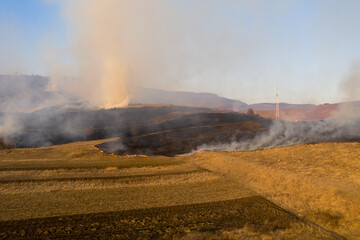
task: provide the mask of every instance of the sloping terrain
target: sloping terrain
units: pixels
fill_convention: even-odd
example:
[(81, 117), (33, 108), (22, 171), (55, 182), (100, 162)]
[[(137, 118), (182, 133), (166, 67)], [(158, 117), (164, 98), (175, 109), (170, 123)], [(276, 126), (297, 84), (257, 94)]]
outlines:
[(350, 239), (360, 239), (360, 143), (323, 143), (319, 144), (302, 145), (257, 151), (228, 153), (216, 152), (207, 152), (194, 155), (193, 163), (203, 168), (222, 174), (247, 186), (284, 208), (307, 218)]
[(131, 99), (130, 97), (131, 104), (169, 104), (186, 106), (197, 107), (202, 107), (215, 109), (240, 110), (246, 110), (248, 105), (245, 103), (238, 100), (230, 99), (222, 97), (212, 93), (204, 93), (182, 92), (176, 92), (157, 89), (145, 88), (139, 87), (135, 87), (132, 92)]
[(152, 131), (152, 127), (164, 121), (174, 119), (180, 116), (193, 113), (214, 112), (211, 109), (164, 105), (158, 106), (148, 106), (108, 109), (64, 108), (58, 107), (48, 108), (29, 113), (14, 113), (0, 114), (0, 124), (2, 136), (5, 142), (16, 147), (40, 147), (83, 140), (91, 140), (139, 134)]
[[(123, 238), (206, 239), (210, 238), (225, 239), (242, 239), (246, 238), (257, 239), (271, 238), (278, 239), (343, 239), (340, 235), (314, 223), (291, 212), (286, 204), (282, 208), (267, 200), (257, 192), (251, 189), (254, 185), (248, 185), (247, 181), (242, 182), (240, 178), (232, 178), (235, 167), (226, 172), (212, 163), (216, 161), (222, 166), (231, 160), (248, 153), (205, 153), (171, 158), (167, 157), (117, 156), (101, 152), (93, 146), (109, 140), (87, 141), (36, 149), (12, 149), (0, 150), (0, 237), (20, 239), (34, 238)], [(264, 151), (258, 151), (260, 157)]]
[[(311, 108), (317, 105), (312, 104), (292, 104), (280, 102), (279, 104), (279, 108), (282, 109), (304, 109)], [(253, 104), (249, 104), (248, 107), (248, 108), (252, 108), (254, 110), (267, 110), (274, 111), (276, 108), (276, 103), (257, 103)]]
[[(87, 110), (87, 102), (59, 91), (51, 90), (50, 78), (36, 75), (0, 75), (0, 124), (0, 128), (9, 128), (9, 124), (4, 123), (2, 118), (7, 119), (21, 125), (10, 127), (20, 128), (24, 127), (26, 134), (13, 136), (11, 145), (16, 141), (15, 145), (23, 147), (36, 147), (62, 143), (79, 140), (88, 140), (118, 136), (126, 131), (110, 124), (105, 127), (100, 125), (104, 119), (96, 115), (104, 114), (105, 118), (112, 114), (113, 119), (107, 122), (119, 123), (123, 117), (129, 115), (130, 124), (134, 119), (136, 123), (141, 119), (146, 119), (147, 113), (143, 116), (132, 118), (134, 114), (127, 108), (120, 110)], [(147, 108), (153, 108), (154, 112), (164, 116), (164, 112), (158, 111), (165, 104), (172, 104), (167, 106), (170, 110), (173, 105), (184, 106), (182, 112), (206, 111), (229, 111), (244, 112), (251, 109), (264, 118), (275, 118), (276, 103), (263, 103), (247, 104), (241, 101), (222, 97), (212, 93), (177, 92), (139, 87), (134, 87), (130, 92), (130, 107), (139, 110), (139, 116)], [(298, 104), (280, 103), (281, 119), (292, 121), (309, 121), (348, 117), (359, 117), (360, 101), (318, 105), (310, 104)], [(51, 123), (57, 123), (62, 128), (70, 128), (72, 122), (67, 119), (72, 116), (75, 120), (75, 130), (79, 125), (77, 119), (87, 122), (86, 131), (81, 128), (77, 131), (68, 131), (65, 135), (58, 131)], [(35, 116), (47, 129), (39, 128), (34, 120)], [(34, 134), (36, 135), (30, 139), (25, 137)], [(140, 109), (137, 105), (141, 105), (144, 110)], [(11, 130), (16, 133), (16, 128)]]
[[(17, 147), (41, 147), (77, 141), (103, 139), (111, 137), (121, 137), (129, 140), (133, 137), (171, 130), (183, 129), (188, 128), (187, 132), (192, 135), (197, 133), (193, 131), (209, 132), (210, 129), (214, 135), (213, 127), (228, 124), (236, 124), (230, 129), (220, 128), (218, 133), (221, 134), (221, 130), (224, 129), (224, 136), (218, 140), (226, 139), (229, 131), (234, 132), (240, 125), (240, 130), (248, 131), (252, 128), (252, 134), (270, 125), (271, 120), (267, 120), (257, 116), (232, 112), (222, 112), (204, 108), (164, 105), (150, 106), (145, 105), (124, 108), (106, 109), (61, 109), (53, 108), (45, 109), (30, 113), (18, 113), (15, 115), (8, 115), (0, 116), (0, 121), (8, 121), (9, 127), (5, 128), (3, 137), (7, 144)], [(242, 129), (240, 124), (243, 124), (247, 122)], [(190, 145), (193, 149), (194, 144)]]
[[(329, 119), (336, 118), (349, 118), (359, 117), (360, 101), (354, 101), (352, 102), (345, 102), (332, 104), (310, 105), (311, 106), (292, 108), (294, 107), (286, 108), (282, 108), (280, 104), (280, 115), (281, 119), (285, 120), (294, 121), (313, 121)], [(268, 118), (275, 119), (275, 109), (268, 110), (260, 108), (256, 110), (256, 113), (263, 117)]]

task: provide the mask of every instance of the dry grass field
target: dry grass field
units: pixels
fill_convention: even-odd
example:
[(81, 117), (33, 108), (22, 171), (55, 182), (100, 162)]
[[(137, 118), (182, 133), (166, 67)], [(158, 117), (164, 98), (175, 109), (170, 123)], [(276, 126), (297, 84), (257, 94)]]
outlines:
[(245, 185), (280, 206), (288, 210), (306, 218), (326, 228), (334, 231), (350, 239), (360, 239), (360, 143), (323, 143), (317, 144), (303, 145), (249, 152), (238, 152), (230, 153), (212, 152), (200, 153), (193, 157), (192, 162), (196, 165), (224, 175)]
[(70, 238), (165, 239), (337, 239), (360, 239), (360, 143), (327, 143), (312, 145), (295, 146), (261, 151), (228, 153), (222, 152), (205, 152), (176, 157), (117, 156), (101, 152), (93, 146), (112, 139), (72, 143), (45, 148), (29, 149), (0, 149), (0, 238), (26, 239), (37, 238)]

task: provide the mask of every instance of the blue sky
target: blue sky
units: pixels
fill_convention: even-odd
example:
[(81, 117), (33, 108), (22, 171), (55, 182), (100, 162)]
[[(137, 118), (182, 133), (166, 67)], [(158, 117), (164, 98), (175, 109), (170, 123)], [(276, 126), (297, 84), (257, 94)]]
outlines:
[(62, 20), (60, 12), (57, 6), (53, 4), (48, 4), (40, 0), (0, 0), (0, 40), (1, 42), (0, 49), (3, 54), (0, 59), (0, 71), (3, 73), (14, 73), (14, 72), (30, 74), (45, 74), (46, 71), (43, 65), (42, 52), (44, 41), (50, 38), (52, 39), (50, 44), (57, 46), (65, 44), (67, 40), (66, 33), (66, 27)]
[[(160, 60), (170, 59), (169, 63), (157, 68), (173, 69), (166, 74), (156, 73), (158, 80), (139, 80), (144, 86), (175, 90), (202, 92), (213, 92), (225, 97), (234, 98), (250, 103), (257, 102), (273, 102), (276, 85), (279, 87), (281, 101), (297, 103), (321, 103), (348, 100), (346, 95), (339, 90), (339, 85), (349, 74), (350, 68), (360, 60), (360, 0), (326, 0), (282, 1), (276, 0), (232, 1), (186, 1), (168, 0), (169, 4), (186, 19), (190, 19), (188, 25), (174, 21), (174, 27), (188, 29), (195, 22), (200, 21), (201, 34), (191, 30), (183, 31), (191, 36), (183, 39), (188, 44), (178, 43), (182, 51), (188, 51), (192, 53), (184, 55), (191, 64), (178, 63), (172, 56), (180, 53), (175, 51), (170, 55), (171, 48), (166, 49), (165, 55), (158, 56)], [(60, 52), (65, 52), (70, 50), (74, 40), (70, 33), (69, 20), (64, 18), (61, 5), (56, 1), (28, 0), (0, 0), (0, 73), (20, 73), (49, 75), (46, 52), (50, 49), (56, 49)], [(186, 74), (170, 76), (172, 72), (177, 74), (177, 65), (186, 68)], [(76, 61), (65, 54), (58, 63)], [(160, 47), (153, 43), (148, 43), (155, 49), (151, 52), (158, 52)], [(139, 71), (138, 76), (142, 76), (140, 68), (135, 63), (134, 72)], [(169, 26), (160, 26), (165, 30)], [(158, 36), (163, 36), (160, 30)], [(190, 48), (184, 50), (186, 45)]]

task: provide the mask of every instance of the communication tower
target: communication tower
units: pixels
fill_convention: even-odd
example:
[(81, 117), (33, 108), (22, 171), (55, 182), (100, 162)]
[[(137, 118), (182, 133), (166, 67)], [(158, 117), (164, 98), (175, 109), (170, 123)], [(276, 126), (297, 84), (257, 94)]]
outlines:
[(279, 104), (278, 91), (278, 86), (276, 89), (276, 110), (275, 119), (279, 120), (280, 118)]

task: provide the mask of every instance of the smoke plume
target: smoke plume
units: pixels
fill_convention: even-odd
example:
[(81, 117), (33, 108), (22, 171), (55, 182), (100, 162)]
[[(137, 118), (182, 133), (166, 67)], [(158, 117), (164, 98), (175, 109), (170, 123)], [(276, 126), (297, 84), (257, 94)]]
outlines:
[[(200, 1), (124, 0), (66, 0), (57, 2), (67, 23), (69, 33), (68, 46), (59, 50), (48, 49), (46, 60), (53, 86), (57, 91), (44, 91), (45, 86), (32, 83), (26, 85), (16, 86), (17, 91), (8, 91), (5, 85), (1, 84), (0, 96), (10, 100), (0, 102), (0, 135), (17, 140), (19, 135), (26, 136), (30, 146), (43, 146), (51, 134), (62, 140), (86, 139), (85, 131), (79, 132), (79, 125), (86, 121), (86, 126), (82, 129), (92, 129), (101, 124), (107, 125), (113, 120), (108, 122), (76, 113), (71, 109), (64, 110), (71, 103), (79, 104), (78, 99), (87, 99), (92, 106), (108, 108), (126, 106), (132, 96), (132, 86), (139, 85), (149, 88), (160, 88), (172, 90), (186, 89), (188, 83), (199, 90), (212, 84), (213, 91), (223, 88), (232, 91), (235, 83), (226, 79), (240, 79), (238, 84), (255, 81), (253, 86), (258, 97), (269, 90), (264, 86), (259, 87), (255, 79), (262, 78), (258, 73), (266, 70), (266, 66), (263, 62), (269, 62), (278, 55), (280, 48), (272, 48), (272, 43), (267, 41), (269, 34), (266, 30), (268, 25), (262, 25), (278, 15), (278, 11), (269, 11), (267, 3), (259, 8), (251, 6), (254, 1)], [(293, 144), (339, 139), (343, 136), (358, 137), (358, 120), (341, 119), (337, 121), (321, 121), (310, 123), (275, 122), (267, 134), (256, 137), (253, 141), (238, 143), (225, 147), (229, 149), (256, 149)], [(357, 98), (359, 91), (360, 68), (358, 63), (352, 68), (351, 72), (341, 85), (349, 100)], [(356, 113), (354, 117), (359, 117), (358, 111), (343, 104), (339, 116), (344, 117), (344, 113)], [(25, 129), (36, 128), (44, 129), (44, 132), (21, 132)], [(36, 112), (26, 115), (18, 112), (28, 112), (36, 110)], [(255, 22), (250, 24), (248, 20), (253, 18)], [(116, 119), (120, 116), (114, 115), (112, 119)], [(31, 143), (35, 138), (37, 143)], [(244, 89), (241, 94), (246, 94)]]
[(306, 122), (273, 121), (273, 123), (270, 128), (266, 133), (261, 134), (250, 140), (238, 142), (233, 142), (229, 144), (208, 145), (204, 145), (198, 148), (198, 150), (221, 151), (247, 151), (264, 149), (294, 145), (301, 144), (306, 144), (333, 141), (347, 141), (360, 140), (360, 118), (356, 119), (335, 119), (322, 121)]
[(345, 97), (347, 101), (359, 100), (360, 92), (360, 62), (355, 62), (351, 67), (347, 75), (344, 80), (340, 83), (340, 88)]
[[(60, 90), (64, 90), (82, 98), (88, 99), (96, 107), (115, 107), (126, 105), (132, 96), (132, 86), (137, 85), (149, 88), (158, 88), (172, 90), (186, 89), (187, 85), (198, 84), (199, 90), (206, 81), (207, 85), (216, 84), (215, 89), (220, 89), (217, 82), (221, 79), (227, 79), (227, 74), (238, 70), (241, 66), (242, 61), (250, 62), (248, 58), (252, 40), (231, 31), (233, 20), (225, 17), (226, 11), (237, 4), (231, 2), (221, 3), (201, 1), (181, 3), (176, 1), (166, 1), (156, 0), (146, 1), (134, 0), (130, 1), (124, 0), (66, 0), (58, 4), (61, 8), (69, 29), (69, 49), (71, 60), (70, 66), (60, 68), (64, 72), (58, 71), (59, 67), (52, 67), (57, 71), (50, 71), (53, 80)], [(77, 80), (64, 81), (60, 76), (74, 75)], [(53, 63), (63, 62), (59, 60)]]
[[(128, 67), (124, 58), (122, 46), (121, 22), (119, 8), (120, 2), (115, 0), (98, 1), (93, 0), (87, 1), (68, 1), (62, 2), (62, 6), (64, 14), (68, 22), (72, 45), (72, 55), (74, 62), (74, 69), (76, 79), (73, 79), (72, 83), (69, 87), (69, 81), (63, 82), (60, 78), (56, 84), (60, 89), (65, 89), (73, 94), (85, 99), (89, 100), (92, 105), (103, 107), (119, 107), (127, 105), (128, 101), (127, 87), (128, 81)], [(67, 73), (62, 74), (67, 76)]]
[(360, 62), (352, 65), (348, 73), (341, 83), (339, 89), (344, 95), (349, 102), (338, 103), (336, 110), (331, 113), (331, 119), (319, 121), (303, 122), (279, 121), (274, 121), (267, 132), (261, 134), (250, 140), (238, 142), (235, 141), (229, 144), (205, 145), (199, 147), (198, 150), (227, 151), (245, 151), (287, 146), (291, 145), (304, 144), (333, 141), (360, 141), (360, 101), (353, 100), (359, 100), (360, 92)]

